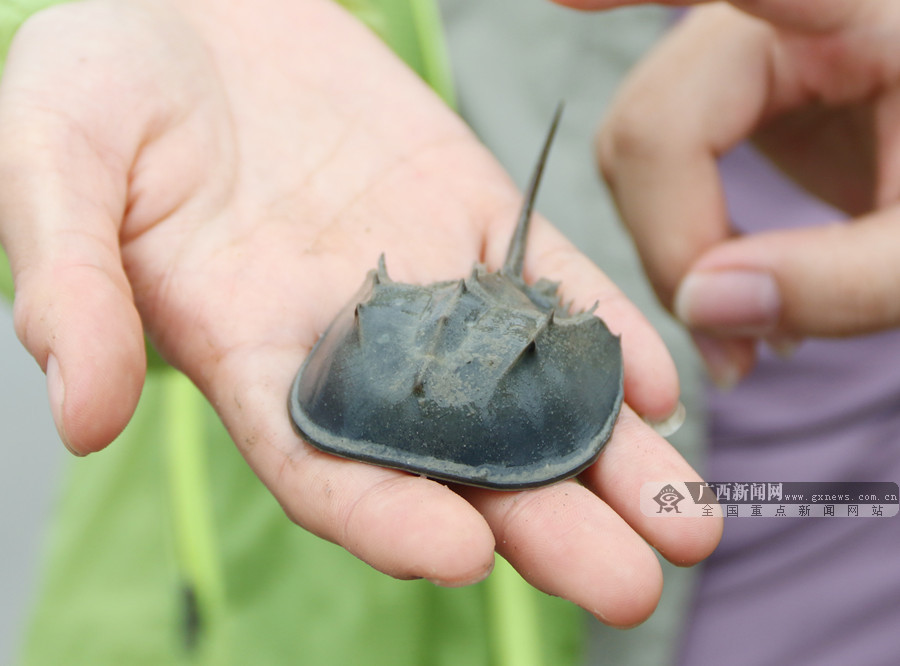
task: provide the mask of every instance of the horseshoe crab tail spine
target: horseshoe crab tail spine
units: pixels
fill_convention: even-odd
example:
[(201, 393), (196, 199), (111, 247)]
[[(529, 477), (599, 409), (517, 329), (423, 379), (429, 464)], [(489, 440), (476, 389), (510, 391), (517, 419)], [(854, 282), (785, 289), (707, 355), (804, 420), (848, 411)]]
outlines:
[(556, 110), (539, 158), (526, 191), (523, 205), (508, 251), (502, 271), (505, 275), (516, 276), (521, 276), (523, 268), (527, 236), (530, 225), (535, 200), (545, 164), (557, 129), (564, 105), (560, 102)]

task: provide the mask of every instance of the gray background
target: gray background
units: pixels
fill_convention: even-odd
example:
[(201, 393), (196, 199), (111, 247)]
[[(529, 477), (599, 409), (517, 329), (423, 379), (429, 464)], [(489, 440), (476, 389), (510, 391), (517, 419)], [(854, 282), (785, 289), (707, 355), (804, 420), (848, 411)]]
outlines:
[(0, 664), (11, 664), (20, 636), (36, 576), (43, 531), (67, 453), (58, 439), (47, 404), (44, 376), (35, 362), (19, 343), (14, 334), (9, 306), (0, 302)]

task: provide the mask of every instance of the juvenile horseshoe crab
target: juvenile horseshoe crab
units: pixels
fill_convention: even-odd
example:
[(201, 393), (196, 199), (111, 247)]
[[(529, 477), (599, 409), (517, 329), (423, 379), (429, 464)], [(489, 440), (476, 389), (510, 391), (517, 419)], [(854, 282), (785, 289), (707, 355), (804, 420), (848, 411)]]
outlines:
[(575, 475), (596, 460), (616, 421), (623, 397), (623, 369), (620, 341), (593, 312), (570, 313), (557, 294), (558, 285), (543, 279), (530, 286), (523, 281), (522, 272), (527, 234), (539, 181), (560, 116), (558, 109), (527, 190), (525, 200), (503, 267), (495, 273), (476, 263), (468, 278), (422, 286), (395, 282), (389, 279), (382, 254), (377, 269), (369, 272), (361, 289), (333, 321), (300, 368), (289, 395), (290, 416), (304, 440), (335, 455), (422, 474), (437, 479), (495, 489), (513, 490), (543, 485)]

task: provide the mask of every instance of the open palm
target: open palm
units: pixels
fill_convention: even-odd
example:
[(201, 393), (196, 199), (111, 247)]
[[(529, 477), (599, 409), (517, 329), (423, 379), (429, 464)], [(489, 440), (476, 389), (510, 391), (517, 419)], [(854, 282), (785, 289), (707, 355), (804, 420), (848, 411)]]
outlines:
[[(645, 539), (674, 561), (688, 564), (706, 556), (718, 540), (720, 525), (714, 521), (654, 521), (640, 514), (637, 491), (643, 481), (697, 478), (676, 452), (627, 407), (600, 461), (576, 480), (516, 494), (448, 487), (417, 476), (343, 460), (318, 452), (295, 435), (286, 412), (287, 388), (304, 357), (383, 251), (394, 279), (418, 283), (464, 276), (475, 260), (500, 265), (520, 201), (518, 190), (460, 120), (362, 26), (329, 1), (265, 1), (249, 7), (197, 0), (193, 2), (89, 2), (63, 6), (38, 15), (22, 29), (11, 52), (0, 95), (0, 238), (8, 252), (16, 281), (15, 321), (20, 338), (47, 372), (51, 406), (62, 437), (79, 454), (108, 445), (131, 416), (145, 371), (144, 331), (165, 359), (190, 377), (213, 404), (241, 451), (293, 520), (395, 577), (426, 577), (442, 584), (467, 584), (488, 574), (495, 545), (535, 586), (579, 603), (612, 624), (631, 624), (649, 615), (660, 595), (660, 571)], [(646, 418), (660, 419), (674, 411), (678, 385), (670, 359), (653, 331), (613, 285), (550, 226), (538, 219), (533, 229), (525, 277), (561, 279), (565, 295), (584, 307), (600, 299), (599, 313), (624, 340), (627, 403)]]

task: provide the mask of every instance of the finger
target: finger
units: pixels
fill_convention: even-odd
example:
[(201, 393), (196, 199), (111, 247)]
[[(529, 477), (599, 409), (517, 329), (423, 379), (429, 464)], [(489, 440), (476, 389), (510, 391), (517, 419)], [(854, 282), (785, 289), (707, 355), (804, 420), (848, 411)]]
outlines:
[(872, 332), (900, 325), (900, 304), (896, 296), (900, 287), (900, 275), (894, 251), (900, 241), (900, 208), (894, 207), (868, 216), (854, 223), (772, 232), (732, 240), (707, 252), (694, 265), (680, 286), (676, 301), (678, 316), (690, 326), (717, 335), (790, 336), (844, 336)]
[[(666, 421), (679, 407), (679, 381), (674, 363), (659, 335), (638, 309), (600, 269), (581, 253), (556, 229), (541, 219), (536, 219), (531, 229), (524, 270), (526, 279), (531, 282), (544, 278), (560, 283), (560, 293), (564, 301), (571, 300), (575, 310), (585, 310), (597, 304), (596, 313), (607, 325), (613, 334), (620, 335), (623, 351), (625, 400), (646, 419), (657, 422)], [(486, 253), (490, 264), (499, 266), (506, 249), (503, 239), (508, 239), (509, 231), (503, 228), (492, 236)]]
[(286, 402), (292, 379), (304, 355), (296, 350), (261, 350), (256, 347), (248, 352), (231, 351), (214, 372), (189, 369), (197, 375), (209, 377), (200, 385), (216, 409), (245, 458), (278, 500), (291, 520), (321, 537), (338, 544), (378, 570), (398, 578), (426, 578), (438, 584), (452, 586), (473, 583), (486, 577), (493, 565), (494, 539), (484, 519), (469, 503), (443, 485), (419, 476), (347, 460), (317, 451), (301, 440), (291, 427)]
[(579, 10), (586, 11), (606, 10), (619, 7), (646, 4), (656, 4), (674, 6), (685, 6), (709, 2), (712, 0), (551, 0), (553, 3)]
[[(694, 344), (704, 363), (710, 380), (720, 391), (730, 391), (752, 370), (756, 361), (757, 340), (752, 338), (725, 336), (713, 336), (696, 330), (691, 333)], [(773, 337), (766, 340), (779, 353), (785, 355), (789, 354), (788, 341)]]
[(871, 10), (877, 10), (878, 1), (865, 0), (784, 0), (730, 0), (731, 4), (745, 12), (766, 20), (780, 27), (807, 32), (825, 32), (834, 30), (851, 22), (855, 17)]
[(608, 506), (587, 489), (573, 480), (551, 486), (519, 492), (503, 493), (478, 489), (460, 490), (484, 516), (494, 532), (498, 552), (511, 563), (529, 583), (549, 594), (567, 599), (586, 609), (603, 622), (614, 626), (627, 627), (640, 623), (652, 614), (659, 600), (662, 587), (662, 572), (655, 555), (640, 537)]
[[(662, 303), (671, 308), (677, 284), (701, 253), (732, 235), (716, 161), (718, 156), (751, 131), (767, 104), (767, 57), (770, 35), (767, 29), (742, 19), (733, 9), (717, 6), (701, 11), (674, 30), (648, 60), (635, 71), (615, 101), (597, 139), (597, 158), (623, 219), (633, 237), (647, 273)], [(727, 82), (741, 80), (738, 88)]]
[(639, 501), (641, 486), (646, 482), (701, 481), (699, 476), (677, 451), (626, 407), (621, 414), (612, 438), (604, 448), (598, 461), (582, 475), (582, 481), (603, 499), (638, 533), (671, 562), (678, 565), (692, 565), (708, 557), (718, 544), (722, 533), (722, 520), (706, 518), (690, 518), (667, 520), (645, 515), (641, 510)]
[[(641, 622), (652, 613), (660, 597), (662, 581), (660, 566), (644, 540), (658, 549), (668, 560), (680, 565), (692, 565), (708, 556), (721, 539), (722, 520), (704, 518), (664, 520), (646, 516), (640, 511), (640, 488), (645, 481), (697, 481), (701, 479), (671, 446), (625, 407), (611, 439), (597, 463), (581, 476), (587, 487), (570, 481), (548, 487), (515, 493), (500, 493), (477, 489), (460, 490), (486, 517), (495, 535), (498, 551), (531, 583), (546, 592), (575, 602), (609, 625), (628, 627)], [(590, 491), (597, 491), (606, 504)]]
[[(781, 27), (806, 31), (828, 31), (844, 25), (859, 13), (874, 9), (879, 0), (769, 0), (730, 0), (731, 4), (748, 13), (771, 22)], [(558, 4), (581, 10), (604, 10), (631, 5), (658, 4), (672, 6), (687, 6), (705, 4), (713, 0), (551, 0)]]
[(42, 44), (55, 31), (47, 21), (39, 21), (24, 27), (10, 53), (0, 95), (0, 238), (9, 256), (16, 286), (15, 323), (19, 338), (47, 373), (51, 410), (63, 441), (74, 453), (85, 454), (103, 448), (121, 431), (133, 412), (143, 381), (145, 363), (142, 330), (118, 253), (118, 225), (124, 209), (127, 180), (124, 164), (113, 150), (103, 149), (91, 132), (99, 126), (76, 116), (78, 110), (97, 107), (93, 102), (50, 93), (64, 85), (54, 77), (62, 71), (46, 58)]

